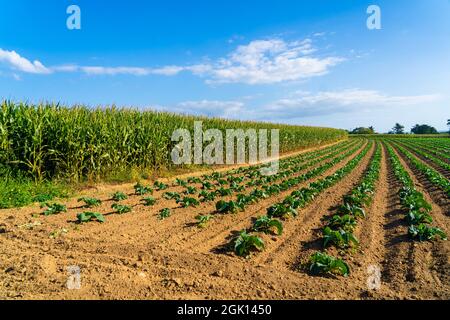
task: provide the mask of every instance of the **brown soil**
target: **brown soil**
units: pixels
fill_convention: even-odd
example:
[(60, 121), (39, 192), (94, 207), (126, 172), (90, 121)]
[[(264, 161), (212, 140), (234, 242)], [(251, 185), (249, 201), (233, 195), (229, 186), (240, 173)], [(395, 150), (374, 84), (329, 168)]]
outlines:
[[(104, 224), (94, 222), (81, 225), (73, 223), (79, 209), (76, 199), (68, 200), (68, 213), (46, 217), (38, 214), (43, 211), (38, 206), (0, 211), (0, 298), (15, 299), (330, 299), (450, 299), (449, 242), (415, 243), (406, 238), (407, 228), (397, 195), (399, 184), (395, 179), (384, 149), (380, 178), (373, 203), (367, 210), (367, 219), (361, 220), (356, 233), (361, 243), (360, 248), (345, 258), (353, 270), (349, 277), (312, 277), (298, 266), (307, 260), (313, 249), (318, 249), (319, 230), (323, 225), (322, 217), (329, 215), (344, 195), (361, 179), (374, 151), (373, 147), (356, 168), (339, 183), (323, 192), (307, 207), (299, 211), (299, 217), (284, 222), (284, 234), (278, 237), (263, 235), (267, 250), (252, 255), (249, 259), (243, 259), (223, 250), (223, 245), (239, 230), (250, 227), (254, 217), (264, 214), (268, 206), (284, 198), (291, 190), (258, 203), (235, 215), (219, 215), (204, 229), (199, 229), (192, 224), (196, 215), (211, 212), (214, 203), (201, 205), (198, 209), (178, 209), (167, 219), (160, 221), (156, 218), (157, 210), (165, 206), (176, 208), (174, 201), (161, 201), (154, 207), (144, 207), (138, 204), (139, 197), (131, 197), (123, 202), (135, 206), (133, 213), (105, 215), (107, 220)], [(437, 203), (419, 178), (415, 180), (433, 207), (435, 224), (448, 232), (449, 218), (443, 206)], [(381, 269), (381, 287), (376, 291), (367, 288), (368, 268), (371, 264)], [(66, 288), (69, 266), (78, 266), (81, 271), (81, 288), (76, 290)], [(103, 186), (89, 195), (105, 199), (114, 191), (127, 190), (132, 193), (132, 184), (112, 187)], [(324, 173), (296, 187), (300, 188), (339, 169), (353, 157), (356, 153)], [(107, 212), (112, 202), (106, 202), (96, 211)], [(68, 232), (63, 232), (51, 239), (49, 233), (64, 229)], [(155, 194), (158, 198), (165, 191)]]

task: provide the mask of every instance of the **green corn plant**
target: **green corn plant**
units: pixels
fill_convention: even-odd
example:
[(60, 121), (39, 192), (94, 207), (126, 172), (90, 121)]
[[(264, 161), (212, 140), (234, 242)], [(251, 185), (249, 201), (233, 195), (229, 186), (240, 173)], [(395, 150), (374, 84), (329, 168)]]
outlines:
[(156, 190), (161, 191), (159, 190), (164, 190), (168, 188), (168, 185), (163, 183), (164, 182), (155, 181), (154, 184), (154, 188), (155, 186)]
[(102, 223), (105, 222), (105, 219), (103, 215), (99, 213), (91, 212), (82, 212), (84, 213), (79, 213), (77, 216), (78, 222), (81, 223), (87, 222), (95, 220)]
[(142, 195), (140, 196), (147, 194), (151, 194), (153, 193), (153, 189), (151, 187), (145, 186), (140, 183), (138, 183), (134, 186), (135, 194), (138, 195)]
[(128, 197), (125, 193), (121, 192), (116, 192), (110, 196), (112, 200), (117, 202), (122, 201), (127, 199)]
[(87, 208), (97, 207), (101, 205), (102, 201), (98, 199), (90, 197), (82, 197), (78, 199), (78, 202), (83, 202), (85, 203), (84, 207)]
[(247, 257), (248, 257), (251, 251), (255, 249), (260, 251), (264, 249), (265, 245), (263, 240), (259, 237), (254, 235), (249, 234), (246, 230), (242, 230), (239, 235), (234, 241), (234, 248), (235, 252), (238, 256)]
[(267, 216), (259, 216), (255, 221), (252, 230), (256, 232), (270, 233), (274, 227), (276, 230), (278, 235), (281, 235), (283, 231), (283, 227), (282, 223), (278, 220), (277, 219), (273, 219)]
[(128, 205), (122, 205), (115, 203), (111, 206), (118, 214), (122, 214), (127, 213), (132, 211), (132, 207)]
[(64, 212), (67, 212), (67, 207), (64, 205), (56, 203), (51, 204), (47, 203), (42, 205), (41, 204), (41, 208), (47, 207), (47, 208), (43, 213), (43, 215), (47, 216), (57, 214)]
[(167, 218), (170, 217), (171, 213), (171, 210), (168, 208), (164, 208), (160, 210), (158, 216), (159, 219), (162, 220)]
[(239, 211), (245, 210), (243, 209), (245, 208), (241, 205), (234, 201), (227, 201), (221, 200), (216, 203), (216, 211), (220, 213), (226, 214), (227, 213), (236, 213)]
[(156, 199), (153, 197), (147, 197), (140, 200), (143, 202), (144, 202), (144, 206), (152, 206), (156, 203)]
[(197, 226), (200, 228), (204, 228), (206, 227), (208, 223), (213, 217), (212, 215), (199, 215), (194, 218), (197, 220)]
[(350, 269), (348, 265), (342, 260), (331, 256), (321, 252), (316, 252), (310, 257), (309, 266), (309, 271), (314, 275), (332, 274), (336, 274), (341, 275), (347, 277), (350, 273)]
[(190, 197), (185, 197), (182, 199), (177, 200), (177, 203), (181, 204), (181, 206), (185, 208), (188, 207), (197, 207), (195, 206), (199, 205), (199, 201), (197, 199)]
[(411, 238), (416, 239), (420, 241), (430, 241), (435, 239), (439, 237), (443, 240), (447, 240), (447, 235), (439, 228), (435, 227), (431, 227), (424, 224), (420, 224), (418, 225), (411, 225), (408, 230), (408, 232)]
[(339, 248), (345, 248), (350, 247), (354, 245), (357, 246), (359, 243), (352, 233), (341, 229), (337, 230), (333, 230), (329, 227), (328, 226), (323, 229), (323, 233), (324, 241), (323, 246), (326, 247), (331, 244), (332, 244)]

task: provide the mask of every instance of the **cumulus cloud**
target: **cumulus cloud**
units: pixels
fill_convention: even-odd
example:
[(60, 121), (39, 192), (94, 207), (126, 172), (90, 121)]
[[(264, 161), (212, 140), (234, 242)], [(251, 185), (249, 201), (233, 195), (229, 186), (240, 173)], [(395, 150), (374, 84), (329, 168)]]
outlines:
[(32, 62), (29, 60), (21, 56), (14, 51), (10, 51), (4, 50), (0, 48), (0, 62), (5, 63), (13, 69), (27, 73), (40, 74), (46, 74), (51, 73), (51, 70), (44, 66), (40, 61), (36, 60)]
[(208, 82), (213, 83), (236, 83), (259, 84), (267, 84), (304, 79), (322, 75), (327, 73), (331, 67), (345, 60), (339, 57), (326, 57), (322, 58), (311, 56), (316, 50), (312, 45), (312, 41), (308, 39), (301, 41), (286, 42), (280, 39), (270, 39), (268, 40), (255, 40), (246, 45), (241, 45), (226, 57), (220, 59), (216, 62), (212, 64), (205, 64), (191, 67), (191, 71), (195, 74), (202, 75), (208, 77)]
[(287, 98), (278, 100), (263, 108), (262, 113), (266, 116), (281, 118), (287, 118), (317, 116), (357, 111), (368, 111), (377, 110), (381, 108), (416, 106), (435, 102), (440, 100), (441, 96), (437, 94), (402, 96), (397, 96), (387, 95), (374, 90), (348, 89), (341, 91), (327, 91), (314, 94), (307, 92), (299, 91), (294, 96)]
[(80, 72), (91, 75), (132, 75), (137, 76), (156, 75), (173, 76), (185, 71), (205, 78), (207, 83), (227, 83), (268, 84), (305, 79), (326, 74), (331, 67), (345, 60), (339, 57), (323, 57), (313, 56), (317, 49), (313, 47), (311, 39), (287, 42), (281, 39), (269, 39), (267, 40), (255, 40), (245, 45), (241, 45), (226, 56), (213, 61), (185, 66), (170, 65), (156, 68), (124, 66), (90, 66), (66, 65), (51, 67), (46, 67), (39, 61), (32, 62), (22, 57), (14, 51), (5, 51), (0, 49), (0, 61), (6, 61), (12, 68), (29, 73)]

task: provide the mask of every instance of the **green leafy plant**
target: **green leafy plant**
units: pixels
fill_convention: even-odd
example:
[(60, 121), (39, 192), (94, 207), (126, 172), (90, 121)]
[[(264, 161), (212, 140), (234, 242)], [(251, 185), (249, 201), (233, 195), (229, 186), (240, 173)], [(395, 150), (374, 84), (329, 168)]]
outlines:
[(278, 220), (277, 219), (273, 219), (267, 216), (259, 216), (254, 223), (252, 230), (258, 232), (270, 233), (274, 227), (276, 230), (278, 235), (281, 235), (283, 231), (283, 227), (282, 223)]
[(97, 221), (102, 223), (105, 222), (105, 219), (103, 215), (99, 213), (91, 212), (85, 212), (77, 214), (77, 218), (79, 223), (82, 223), (96, 220)]
[(175, 180), (175, 184), (179, 186), (186, 187), (188, 184), (189, 183), (185, 180), (183, 180), (178, 178)]
[(260, 251), (264, 249), (265, 245), (264, 246), (264, 242), (260, 237), (253, 235), (249, 234), (246, 230), (242, 230), (239, 235), (234, 241), (234, 247), (235, 253), (239, 256), (247, 257), (249, 255), (251, 251), (255, 249)]
[(168, 185), (163, 183), (163, 182), (156, 181), (154, 182), (154, 186), (158, 191), (160, 190), (164, 190), (168, 188)]
[(202, 182), (202, 189), (205, 190), (211, 190), (213, 187), (212, 183), (208, 181), (204, 181), (206, 182)]
[(116, 193), (112, 194), (111, 198), (112, 200), (117, 202), (120, 201), (126, 200), (128, 197), (125, 193), (121, 192), (114, 192)]
[(350, 272), (349, 266), (342, 260), (331, 256), (321, 252), (316, 252), (310, 257), (309, 266), (309, 270), (312, 274), (316, 275), (329, 274), (336, 274), (346, 276), (348, 276)]
[(197, 217), (196, 215), (197, 225), (200, 228), (204, 228), (208, 225), (206, 224), (214, 217), (211, 215), (198, 215)]
[(143, 202), (144, 202), (144, 206), (152, 206), (156, 203), (156, 199), (153, 197), (147, 197), (140, 200)]
[(117, 213), (122, 214), (127, 213), (132, 211), (132, 207), (128, 205), (123, 205), (115, 203), (112, 205), (112, 209), (114, 209)]
[(428, 241), (433, 240), (437, 237), (439, 237), (443, 240), (447, 240), (447, 235), (439, 228), (435, 227), (431, 227), (424, 224), (423, 224), (416, 225), (411, 225), (408, 230), (409, 234), (413, 239), (417, 239), (420, 241)]
[(292, 217), (296, 217), (298, 214), (297, 210), (290, 206), (286, 206), (286, 205), (282, 203), (280, 204), (275, 204), (271, 206), (267, 209), (267, 216), (271, 218), (281, 218), (285, 219), (292, 216)]
[(328, 222), (328, 226), (332, 229), (342, 229), (346, 231), (353, 231), (357, 223), (355, 217), (351, 215), (345, 215), (341, 216), (337, 215), (335, 215), (330, 218)]
[(422, 212), (418, 210), (412, 210), (408, 212), (407, 218), (408, 222), (412, 225), (417, 225), (425, 223), (427, 224), (432, 223), (433, 220), (430, 214), (426, 212)]
[(166, 198), (164, 199), (169, 200), (174, 199), (178, 201), (181, 197), (179, 193), (177, 192), (166, 192), (163, 194), (163, 198)]
[(358, 241), (351, 232), (341, 229), (337, 230), (333, 230), (328, 226), (323, 229), (324, 245), (323, 243), (324, 247), (326, 247), (330, 244), (332, 244), (339, 248), (346, 248), (355, 245), (357, 246), (359, 243)]
[(101, 205), (102, 201), (98, 199), (90, 197), (82, 197), (78, 199), (78, 202), (83, 202), (85, 203), (84, 207), (87, 208), (97, 207)]
[(340, 215), (351, 215), (355, 217), (359, 217), (364, 218), (366, 215), (364, 208), (361, 207), (353, 204), (348, 203), (344, 203), (346, 204), (340, 205), (337, 209), (337, 213)]
[(180, 203), (182, 207), (194, 207), (198, 205), (199, 205), (199, 201), (197, 199), (190, 197), (184, 197), (181, 201), (181, 199), (176, 202), (179, 203)]
[(47, 203), (42, 205), (41, 204), (41, 208), (46, 207), (48, 208), (43, 212), (43, 215), (47, 216), (57, 214), (64, 212), (67, 212), (67, 207), (64, 205), (56, 203), (52, 203), (52, 204)]
[(171, 210), (168, 208), (164, 208), (160, 210), (158, 216), (159, 219), (162, 220), (167, 218), (170, 217), (171, 213)]
[(222, 197), (231, 195), (232, 194), (232, 190), (230, 189), (225, 188), (221, 187), (222, 188), (217, 189), (216, 192), (218, 195), (222, 196)]
[(187, 186), (183, 193), (186, 194), (194, 194), (198, 191), (197, 190), (195, 187), (191, 186)]
[(240, 205), (234, 201), (227, 201), (221, 200), (216, 203), (216, 211), (220, 213), (236, 213), (244, 209), (242, 205)]
[(214, 192), (209, 192), (204, 190), (199, 193), (199, 197), (201, 197), (201, 201), (204, 202), (214, 201), (216, 198), (217, 194)]
[(138, 195), (152, 194), (153, 193), (153, 189), (151, 187), (142, 185), (141, 183), (137, 183), (134, 187), (135, 193)]

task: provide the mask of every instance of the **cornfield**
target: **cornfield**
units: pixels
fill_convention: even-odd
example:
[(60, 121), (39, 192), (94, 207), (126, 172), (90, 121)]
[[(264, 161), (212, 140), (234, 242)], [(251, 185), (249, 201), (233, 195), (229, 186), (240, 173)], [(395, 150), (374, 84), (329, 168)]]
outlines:
[(75, 181), (86, 179), (98, 179), (111, 172), (128, 170), (134, 168), (151, 171), (172, 167), (170, 153), (175, 144), (171, 139), (172, 132), (182, 127), (193, 131), (194, 121), (203, 121), (203, 131), (212, 128), (220, 129), (223, 133), (227, 129), (280, 129), (280, 152), (282, 153), (336, 141), (346, 137), (346, 131), (326, 128), (293, 126), (267, 123), (238, 121), (182, 115), (164, 112), (144, 111), (112, 107), (102, 108), (91, 108), (84, 106), (67, 107), (56, 104), (42, 104), (36, 105), (3, 101), (0, 108), (0, 168), (2, 172), (22, 173), (37, 180), (50, 179), (57, 177)]

